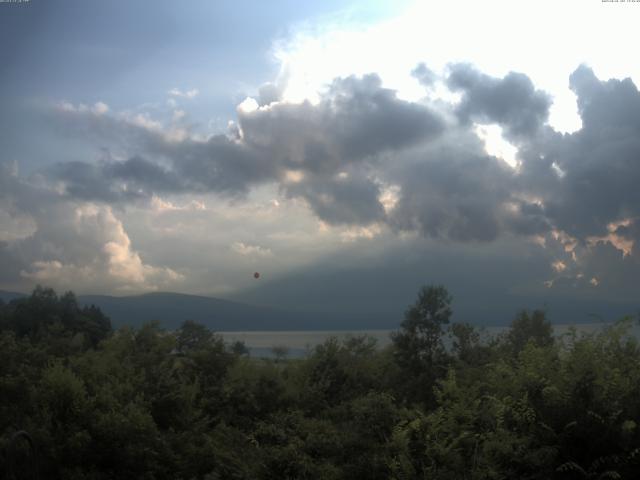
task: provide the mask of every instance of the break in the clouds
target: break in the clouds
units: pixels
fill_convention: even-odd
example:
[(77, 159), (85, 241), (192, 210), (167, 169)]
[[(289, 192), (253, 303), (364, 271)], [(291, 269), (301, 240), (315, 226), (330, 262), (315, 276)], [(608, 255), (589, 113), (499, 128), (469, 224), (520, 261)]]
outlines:
[[(399, 252), (409, 243), (478, 253), (505, 244), (545, 264), (530, 282), (548, 290), (620, 291), (623, 298), (632, 298), (635, 290), (627, 285), (640, 276), (637, 242), (640, 238), (640, 93), (631, 78), (600, 76), (586, 63), (575, 62), (560, 73), (577, 116), (574, 128), (558, 128), (557, 106), (566, 107), (566, 98), (546, 89), (549, 85), (533, 56), (531, 72), (510, 52), (504, 54), (517, 66), (496, 68), (481, 55), (461, 55), (461, 46), (447, 57), (434, 46), (448, 41), (398, 45), (388, 34), (394, 22), (354, 33), (328, 32), (345, 52), (362, 51), (362, 57), (346, 63), (324, 38), (290, 36), (291, 43), (277, 41), (272, 48), (279, 67), (260, 78), (239, 78), (237, 91), (224, 94), (235, 110), (218, 109), (213, 91), (222, 87), (178, 76), (151, 79), (141, 101), (124, 95), (53, 93), (32, 98), (28, 109), (43, 146), (29, 168), (22, 170), (14, 149), (4, 157), (0, 198), (0, 252), (3, 286), (50, 283), (99, 291), (143, 291), (153, 289), (179, 289), (183, 291), (232, 291), (243, 283), (233, 279), (262, 266), (281, 276), (366, 247)], [(368, 37), (380, 52), (380, 60), (364, 53)], [(309, 62), (304, 49), (315, 52), (317, 62)], [(430, 31), (446, 36), (430, 19)], [(23, 144), (36, 144), (25, 130)], [(388, 39), (388, 44), (375, 43), (377, 37)], [(227, 60), (230, 66), (241, 54)]]

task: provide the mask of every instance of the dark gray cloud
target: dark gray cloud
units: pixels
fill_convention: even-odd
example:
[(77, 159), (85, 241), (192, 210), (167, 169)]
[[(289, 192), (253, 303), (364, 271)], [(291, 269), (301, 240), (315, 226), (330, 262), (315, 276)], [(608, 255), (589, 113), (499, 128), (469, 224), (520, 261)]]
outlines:
[(137, 156), (124, 161), (102, 161), (98, 163), (88, 163), (76, 161), (57, 164), (49, 169), (49, 173), (53, 178), (63, 182), (65, 195), (70, 198), (91, 201), (100, 201), (110, 203), (126, 203), (150, 198), (154, 193), (173, 193), (186, 191), (187, 187), (174, 172)]
[(46, 111), (44, 116), (51, 126), (55, 133), (61, 137), (74, 140), (81, 139), (103, 148), (107, 145), (118, 145), (131, 151), (141, 150), (148, 151), (160, 150), (165, 142), (159, 122), (154, 122), (146, 113), (125, 112), (116, 114), (101, 108), (107, 106), (99, 102), (91, 106), (82, 104), (78, 106), (63, 102)]
[[(623, 285), (639, 277), (638, 244), (640, 237), (640, 94), (631, 79), (600, 81), (587, 66), (580, 66), (570, 77), (583, 125), (576, 133), (562, 134), (546, 124), (550, 101), (525, 75), (512, 73), (503, 78), (489, 77), (465, 65), (453, 65), (446, 84), (462, 94), (459, 104), (412, 102), (399, 99), (394, 91), (383, 88), (377, 75), (335, 80), (317, 102), (295, 104), (277, 101), (276, 92), (266, 89), (259, 102), (263, 108), (239, 108), (237, 122), (227, 134), (202, 139), (181, 124), (163, 125), (142, 114), (114, 113), (97, 104), (92, 107), (63, 106), (56, 111), (64, 133), (119, 152), (94, 162), (60, 162), (22, 181), (5, 166), (0, 175), (0, 208), (15, 215), (31, 216), (38, 230), (27, 239), (3, 241), (0, 255), (15, 259), (7, 263), (22, 278), (85, 278), (87, 265), (111, 279), (122, 277), (132, 286), (173, 275), (142, 262), (110, 207), (147, 201), (155, 195), (213, 193), (235, 199), (262, 184), (276, 184), (284, 196), (304, 200), (316, 217), (330, 225), (375, 226), (377, 232), (413, 232), (438, 242), (497, 244), (503, 240), (534, 236), (545, 245), (545, 274), (560, 289), (618, 288), (627, 299), (635, 289)], [(475, 130), (475, 123), (497, 123), (517, 146), (518, 168), (509, 167), (502, 159), (487, 154)], [(114, 274), (110, 263), (121, 258), (121, 271)], [(429, 76), (426, 66), (413, 74)], [(89, 210), (83, 209), (86, 202), (94, 202)]]
[(174, 175), (167, 169), (146, 160), (140, 157), (135, 157), (123, 162), (115, 162), (104, 165), (105, 174), (120, 180), (133, 182), (137, 186), (148, 186), (151, 190), (162, 191), (178, 191), (184, 188)]
[(437, 75), (423, 63), (420, 63), (411, 73), (420, 83), (426, 87), (430, 87), (434, 84), (437, 79)]
[[(80, 134), (119, 142), (129, 149), (132, 144), (146, 156), (163, 159), (168, 166), (164, 167), (137, 156), (123, 162), (104, 162), (100, 164), (71, 162), (54, 167), (56, 178), (64, 183), (66, 193), (72, 197), (109, 202), (134, 200), (148, 197), (154, 193), (215, 192), (234, 196), (246, 194), (253, 184), (280, 181), (287, 195), (305, 198), (318, 217), (328, 222), (360, 224), (382, 219), (384, 211), (378, 199), (379, 185), (371, 180), (360, 178), (361, 172), (354, 171), (347, 181), (339, 175), (355, 166), (378, 163), (383, 154), (396, 154), (415, 145), (437, 138), (446, 128), (440, 115), (426, 106), (398, 99), (394, 91), (382, 87), (380, 77), (368, 75), (361, 78), (351, 77), (334, 81), (316, 106), (306, 101), (300, 104), (272, 103), (269, 107), (251, 111), (238, 110), (238, 123), (231, 135), (216, 135), (205, 141), (196, 141), (188, 137), (176, 140), (170, 136), (177, 133), (163, 131), (144, 115), (115, 116), (102, 112), (97, 108), (65, 106), (58, 111), (64, 121), (64, 127)], [(299, 172), (301, 180), (293, 185), (285, 180), (289, 171)], [(266, 95), (274, 89), (267, 88)]]
[[(329, 223), (365, 224), (384, 219), (384, 209), (379, 199), (380, 185), (365, 176), (370, 164), (379, 164), (379, 155), (391, 152), (395, 155), (414, 145), (432, 140), (444, 132), (444, 122), (437, 113), (424, 106), (398, 99), (393, 91), (382, 87), (380, 78), (375, 75), (368, 75), (362, 78), (351, 77), (334, 81), (317, 106), (307, 102), (300, 104), (273, 104), (271, 108), (239, 114), (239, 126), (242, 132), (242, 144), (261, 155), (260, 159), (265, 168), (276, 165), (273, 174), (281, 176), (290, 170), (302, 173), (301, 179), (294, 183), (283, 182), (283, 189), (287, 195), (304, 198), (318, 217)], [(267, 178), (274, 178), (266, 172), (261, 173)], [(359, 170), (353, 165), (360, 165)]]
[(505, 229), (514, 233), (522, 235), (543, 235), (550, 231), (553, 227), (547, 218), (544, 207), (540, 204), (516, 198), (512, 200), (510, 204), (511, 209), (507, 211), (504, 220)]
[(25, 266), (18, 253), (13, 247), (11, 243), (3, 241), (0, 241), (0, 264), (2, 267), (0, 270), (0, 282), (4, 284), (10, 284), (16, 280), (19, 276), (20, 272)]
[[(316, 104), (276, 102), (280, 95), (274, 84), (263, 87), (259, 103), (266, 107), (238, 111), (238, 123), (230, 133), (201, 141), (160, 127), (143, 115), (111, 115), (97, 107), (64, 107), (60, 113), (68, 126), (78, 125), (79, 132), (116, 141), (138, 151), (128, 161), (93, 164), (69, 163), (55, 167), (56, 178), (62, 181), (69, 197), (108, 202), (126, 202), (149, 197), (155, 193), (214, 192), (232, 196), (245, 195), (254, 185), (276, 181), (287, 196), (305, 199), (315, 214), (327, 223), (361, 225), (384, 221), (397, 230), (416, 230), (429, 237), (462, 241), (492, 241), (504, 232), (525, 235), (540, 235), (558, 229), (585, 243), (589, 237), (609, 235), (609, 224), (628, 219), (628, 236), (634, 235), (635, 218), (640, 216), (639, 164), (640, 148), (640, 95), (630, 79), (599, 81), (588, 67), (580, 66), (570, 77), (571, 88), (576, 92), (583, 128), (572, 134), (560, 134), (546, 124), (551, 100), (522, 73), (510, 73), (503, 78), (489, 77), (467, 64), (452, 65), (445, 84), (462, 94), (461, 101), (444, 112), (424, 104), (401, 100), (374, 75), (336, 79)], [(472, 123), (497, 123), (518, 147), (519, 169), (512, 170), (502, 160), (486, 154)], [(386, 212), (380, 198), (387, 184), (399, 188), (396, 208)], [(434, 75), (422, 64), (413, 73), (428, 86)], [(455, 113), (458, 123), (445, 121), (449, 113)]]
[(590, 68), (581, 65), (570, 77), (571, 87), (577, 95), (578, 106), (583, 125), (581, 129), (571, 134), (561, 135), (548, 129), (527, 147), (521, 150), (523, 161), (519, 186), (544, 200), (545, 215), (554, 226), (579, 239), (608, 234), (608, 224), (628, 220), (634, 223), (640, 214), (640, 191), (637, 187), (640, 180), (640, 93), (630, 79), (599, 81)]
[(286, 194), (293, 197), (301, 197), (305, 199), (318, 217), (325, 222), (332, 224), (366, 224), (384, 220), (385, 214), (384, 208), (379, 199), (381, 192), (379, 184), (367, 178), (361, 177), (357, 175), (351, 175), (329, 179), (321, 176), (314, 176), (301, 182), (290, 185), (285, 188)]
[(588, 131), (589, 134), (609, 135), (619, 136), (640, 130), (640, 97), (636, 86), (629, 77), (623, 80), (613, 79), (605, 81), (600, 81), (589, 67), (582, 65), (570, 75), (570, 87), (577, 94), (579, 111), (583, 122), (583, 131)]
[(103, 175), (103, 170), (100, 166), (83, 162), (75, 161), (59, 164), (52, 168), (54, 176), (64, 181), (64, 189), (66, 194), (79, 199), (92, 200), (98, 200), (108, 202), (115, 202), (120, 196), (120, 192), (114, 191), (114, 186), (110, 180)]
[(170, 158), (175, 172), (182, 180), (186, 189), (193, 191), (209, 191), (221, 193), (231, 196), (244, 195), (251, 186), (277, 179), (279, 169), (277, 164), (269, 157), (267, 152), (262, 152), (245, 144), (241, 141), (231, 139), (223, 135), (217, 135), (204, 142), (196, 142), (188, 140), (177, 144), (167, 144), (162, 153)]
[(440, 117), (422, 105), (399, 100), (393, 90), (382, 88), (380, 78), (375, 75), (368, 75), (360, 79), (352, 77), (334, 82), (331, 91), (329, 107), (335, 112), (333, 119), (329, 119), (332, 127), (329, 133), (337, 138), (342, 147), (339, 152), (343, 157), (352, 158), (364, 157), (386, 151), (397, 151), (417, 143), (428, 141), (439, 135), (444, 129), (444, 124)]
[(466, 64), (454, 64), (450, 68), (447, 84), (451, 90), (463, 92), (463, 98), (457, 108), (457, 113), (463, 122), (475, 121), (481, 123), (496, 123), (503, 127), (507, 136), (513, 139), (519, 139), (531, 137), (546, 122), (551, 104), (551, 98), (544, 92), (536, 89), (531, 81), (525, 74), (511, 72), (501, 79), (494, 78), (480, 72), (470, 65)]
[(281, 97), (283, 92), (283, 86), (279, 84), (270, 83), (266, 83), (261, 86), (258, 91), (258, 96), (257, 101), (260, 106), (267, 106), (274, 102), (278, 101)]
[(444, 131), (445, 125), (440, 116), (425, 106), (398, 99), (394, 91), (382, 87), (380, 78), (376, 75), (367, 75), (361, 78), (352, 77), (335, 80), (330, 86), (317, 105), (306, 102), (299, 104), (275, 104), (271, 108), (245, 113), (239, 112), (239, 124), (242, 131), (244, 143), (260, 152), (265, 161), (277, 162), (283, 168), (328, 173), (337, 172), (351, 164), (385, 152), (401, 150), (420, 142), (424, 142), (434, 138)]
[[(607, 320), (614, 320), (625, 314), (634, 314), (637, 310), (637, 294), (628, 285), (620, 295), (608, 287), (604, 275), (598, 288), (592, 287), (586, 274), (576, 289), (575, 279), (568, 280), (558, 289), (547, 289), (542, 282), (553, 274), (549, 264), (552, 258), (547, 250), (511, 238), (475, 245), (472, 250), (460, 244), (445, 244), (419, 241), (396, 242), (383, 248), (376, 244), (359, 245), (335, 254), (269, 282), (255, 285), (231, 298), (252, 303), (327, 312), (327, 317), (347, 311), (353, 314), (353, 323), (363, 317), (362, 328), (394, 328), (402, 318), (402, 312), (415, 301), (416, 292), (423, 284), (444, 284), (453, 296), (454, 321), (490, 325), (508, 324), (522, 308), (544, 308), (552, 321), (563, 324), (593, 322), (593, 313)], [(623, 260), (612, 247), (602, 260), (616, 260), (616, 268)], [(628, 303), (614, 303), (625, 298)], [(615, 268), (607, 268), (613, 274)]]
[(402, 167), (394, 174), (395, 181), (401, 185), (400, 199), (390, 218), (391, 225), (400, 230), (417, 230), (429, 237), (462, 241), (476, 240), (481, 241), (494, 240), (504, 229), (505, 218), (508, 212), (504, 210), (504, 204), (511, 198), (514, 173), (502, 160), (483, 154), (479, 141), (474, 150), (460, 148), (459, 143), (465, 142), (465, 135), (457, 135), (457, 141), (454, 137), (445, 139), (447, 143), (419, 152), (417, 161)]
[[(548, 96), (534, 88), (530, 80), (522, 74), (510, 74), (501, 80), (486, 76), (466, 65), (453, 66), (448, 82), (451, 87), (464, 92), (460, 103), (454, 109), (462, 121), (458, 129), (450, 126), (447, 134), (420, 152), (422, 160), (404, 167), (396, 181), (401, 187), (400, 202), (389, 220), (396, 228), (420, 231), (427, 236), (457, 240), (492, 240), (504, 232), (528, 235), (542, 235), (552, 230), (565, 232), (585, 246), (593, 237), (605, 237), (612, 233), (636, 243), (639, 239), (636, 227), (640, 213), (640, 162), (640, 94), (631, 79), (599, 81), (588, 67), (581, 66), (571, 76), (570, 83), (577, 96), (583, 127), (573, 134), (560, 134), (545, 124), (550, 102)], [(474, 136), (465, 127), (470, 121), (494, 122), (504, 127), (507, 138), (518, 139), (520, 167), (516, 170), (510, 169), (500, 160), (488, 156), (464, 136)]]

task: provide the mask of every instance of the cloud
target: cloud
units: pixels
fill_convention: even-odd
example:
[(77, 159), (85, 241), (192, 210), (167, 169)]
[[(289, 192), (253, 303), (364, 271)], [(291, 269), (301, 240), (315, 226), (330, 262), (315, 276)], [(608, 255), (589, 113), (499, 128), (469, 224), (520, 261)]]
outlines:
[(171, 269), (145, 264), (138, 253), (134, 249), (121, 221), (117, 219), (110, 207), (87, 204), (73, 207), (67, 204), (61, 204), (50, 213), (70, 214), (70, 221), (64, 222), (59, 218), (49, 218), (49, 223), (40, 222), (37, 230), (29, 242), (34, 258), (42, 257), (42, 259), (32, 260), (27, 268), (20, 272), (23, 277), (52, 285), (68, 286), (81, 284), (85, 288), (107, 288), (122, 292), (154, 290), (164, 286), (178, 283), (184, 277)]
[(231, 250), (238, 254), (242, 256), (250, 257), (254, 256), (259, 257), (272, 257), (273, 255), (272, 251), (268, 248), (263, 247), (258, 245), (254, 245), (246, 244), (242, 242), (234, 242), (231, 246)]
[(118, 219), (111, 206), (71, 199), (46, 185), (38, 184), (37, 177), (29, 181), (16, 175), (6, 178), (4, 169), (0, 177), (6, 187), (10, 180), (11, 188), (3, 189), (0, 201), (0, 211), (5, 210), (9, 204), (15, 213), (30, 219), (30, 230), (24, 235), (0, 244), (0, 257), (12, 258), (10, 262), (3, 262), (8, 278), (16, 282), (21, 278), (29, 281), (45, 283), (63, 289), (81, 285), (84, 291), (146, 291), (180, 283), (184, 279), (181, 274), (167, 267), (151, 265), (145, 262), (134, 248), (121, 220)]
[[(298, 250), (297, 262), (311, 253), (320, 236), (327, 245), (324, 253), (364, 242), (371, 244), (420, 238), (425, 244), (492, 245), (507, 240), (523, 243), (523, 251), (540, 248), (543, 275), (536, 280), (540, 289), (545, 281), (556, 291), (612, 292), (614, 288), (632, 294), (621, 279), (633, 283), (640, 271), (637, 243), (640, 237), (640, 166), (640, 94), (631, 80), (599, 80), (589, 68), (581, 65), (570, 77), (582, 120), (582, 128), (570, 134), (557, 132), (546, 123), (550, 101), (523, 73), (492, 78), (467, 65), (453, 65), (445, 82), (460, 95), (451, 99), (410, 101), (401, 99), (375, 75), (341, 78), (330, 83), (316, 102), (290, 103), (275, 95), (247, 102), (237, 110), (237, 121), (226, 134), (197, 135), (187, 126), (183, 136), (176, 136), (173, 121), (162, 122), (151, 114), (114, 111), (94, 106), (58, 105), (54, 111), (61, 131), (117, 153), (93, 161), (56, 163), (25, 180), (12, 168), (5, 168), (0, 179), (0, 218), (3, 222), (1, 254), (16, 276), (35, 281), (44, 278), (129, 289), (160, 288), (183, 281), (173, 266), (186, 262), (186, 255), (170, 254), (175, 243), (203, 234), (202, 248), (212, 253), (231, 250), (236, 260), (271, 262), (284, 243)], [(478, 124), (512, 141), (515, 161), (510, 167), (495, 149), (487, 149)], [(163, 255), (148, 256), (153, 247), (147, 229), (172, 238)], [(266, 219), (260, 236), (235, 221), (254, 225), (256, 216)], [(274, 214), (274, 197), (283, 212), (297, 208), (295, 221), (286, 221), (286, 213)], [(140, 224), (125, 221), (131, 210), (146, 210)], [(189, 271), (203, 270), (199, 278), (213, 278), (207, 267), (193, 263)], [(257, 194), (264, 208), (244, 211)], [(79, 224), (71, 221), (83, 207), (91, 210)], [(430, 74), (418, 67), (413, 75)], [(221, 271), (233, 271), (230, 261)], [(276, 218), (278, 227), (267, 227)], [(427, 77), (425, 89), (432, 89)]]
[(511, 187), (514, 183), (514, 173), (504, 162), (483, 152), (481, 142), (466, 133), (449, 134), (434, 145), (415, 153), (415, 160), (396, 169), (393, 173), (393, 182), (401, 186), (398, 201), (388, 220), (394, 228), (401, 231), (418, 231), (425, 236), (444, 240), (467, 241), (488, 241), (496, 239), (504, 230), (514, 230), (518, 222), (525, 222), (527, 218), (526, 208), (515, 200)]
[(280, 100), (282, 96), (284, 90), (282, 82), (276, 84), (272, 83), (268, 83), (264, 84), (259, 88), (257, 101), (260, 106), (267, 106), (271, 104)]
[(197, 200), (191, 200), (185, 205), (177, 205), (170, 201), (165, 200), (155, 195), (151, 199), (150, 203), (152, 211), (158, 214), (162, 214), (168, 212), (193, 211), (204, 211), (208, 209), (204, 202)]
[(548, 130), (519, 153), (523, 160), (520, 174), (521, 186), (543, 200), (545, 217), (556, 228), (584, 242), (590, 237), (602, 237), (610, 234), (609, 225), (621, 222), (627, 223), (619, 233), (631, 239), (637, 238), (635, 225), (640, 214), (640, 192), (637, 187), (640, 177), (640, 165), (637, 160), (640, 155), (640, 93), (630, 79), (601, 81), (596, 78), (591, 69), (582, 65), (570, 76), (571, 88), (576, 92), (579, 109), (583, 124), (581, 129), (571, 134), (562, 135)]
[[(317, 217), (328, 224), (363, 226), (383, 222), (398, 231), (417, 231), (428, 237), (461, 241), (491, 241), (503, 234), (544, 235), (552, 230), (564, 232), (584, 243), (590, 238), (612, 238), (606, 225), (630, 218), (619, 238), (634, 243), (639, 201), (637, 156), (640, 151), (640, 95), (631, 80), (599, 81), (588, 67), (580, 66), (570, 77), (571, 88), (576, 92), (583, 128), (571, 134), (560, 134), (546, 124), (552, 99), (536, 88), (525, 74), (511, 72), (502, 78), (490, 77), (468, 64), (451, 64), (445, 85), (462, 95), (458, 104), (415, 102), (399, 99), (394, 91), (383, 87), (377, 75), (335, 79), (315, 102), (291, 103), (280, 101), (275, 85), (266, 85), (258, 100), (248, 99), (237, 109), (237, 123), (228, 134), (201, 139), (187, 132), (181, 137), (148, 116), (65, 104), (57, 110), (67, 126), (119, 144), (132, 155), (128, 160), (97, 163), (69, 162), (52, 168), (53, 175), (69, 198), (123, 204), (166, 194), (215, 192), (237, 200), (259, 185), (277, 183), (285, 197), (303, 199)], [(507, 167), (502, 159), (488, 154), (478, 134), (477, 124), (498, 125), (505, 136), (516, 144), (516, 169)], [(429, 87), (434, 75), (422, 64), (413, 73)], [(395, 185), (393, 208), (389, 208), (387, 186)]]
[(512, 72), (501, 79), (494, 78), (480, 72), (468, 64), (455, 64), (450, 66), (450, 72), (446, 82), (450, 90), (463, 92), (462, 100), (455, 110), (462, 122), (495, 123), (504, 128), (508, 137), (516, 139), (528, 138), (535, 134), (547, 120), (551, 103), (551, 99), (549, 95), (535, 88), (531, 80), (525, 74)]
[(394, 91), (382, 87), (380, 78), (375, 75), (368, 75), (361, 78), (352, 77), (335, 80), (329, 87), (318, 104), (304, 103), (280, 103), (250, 112), (239, 111), (239, 124), (243, 142), (248, 146), (267, 154), (272, 161), (281, 163), (285, 169), (299, 169), (311, 172), (335, 173), (349, 165), (385, 152), (401, 150), (419, 142), (427, 141), (439, 135), (444, 129), (444, 122), (437, 113), (422, 105), (397, 99)]
[(173, 88), (167, 92), (171, 97), (174, 97), (192, 99), (199, 95), (199, 90), (197, 89), (184, 90), (184, 91), (177, 88)]
[(102, 161), (98, 163), (74, 162), (68, 162), (57, 164), (50, 168), (48, 172), (51, 178), (61, 182), (61, 188), (68, 198), (91, 201), (95, 200), (110, 203), (130, 202), (152, 197), (155, 191), (159, 193), (184, 191), (186, 187), (175, 173), (160, 165), (136, 156), (124, 161)]
[(428, 87), (433, 86), (437, 79), (437, 75), (423, 63), (420, 63), (411, 73), (423, 86)]
[[(352, 77), (334, 80), (317, 105), (306, 102), (295, 104), (277, 102), (261, 107), (254, 100), (251, 107), (239, 107), (237, 129), (229, 135), (215, 135), (203, 140), (188, 136), (177, 141), (155, 121), (141, 114), (98, 115), (90, 110), (73, 107), (57, 109), (65, 124), (80, 135), (90, 131), (92, 136), (119, 143), (121, 147), (136, 151), (128, 161), (95, 164), (70, 162), (53, 167), (55, 176), (69, 197), (110, 202), (126, 202), (168, 192), (218, 192), (234, 197), (245, 195), (253, 186), (278, 181), (288, 196), (304, 198), (319, 217), (328, 222), (360, 224), (380, 219), (385, 211), (377, 198), (380, 193), (378, 184), (372, 180), (359, 178), (359, 171), (346, 180), (338, 175), (360, 164), (364, 168), (380, 161), (381, 156), (398, 152), (439, 136), (445, 130), (445, 122), (437, 112), (425, 106), (398, 99), (393, 91), (382, 87), (380, 78), (373, 74), (360, 78)], [(294, 185), (286, 181), (290, 171), (300, 171), (303, 180)], [(151, 162), (144, 157), (157, 159)], [(159, 164), (163, 158), (166, 166)]]
[(361, 178), (357, 174), (342, 176), (338, 175), (334, 178), (328, 178), (318, 175), (288, 185), (285, 190), (289, 196), (304, 198), (318, 218), (330, 224), (364, 225), (383, 220), (385, 216), (385, 211), (380, 199), (382, 192), (379, 184), (369, 178)]

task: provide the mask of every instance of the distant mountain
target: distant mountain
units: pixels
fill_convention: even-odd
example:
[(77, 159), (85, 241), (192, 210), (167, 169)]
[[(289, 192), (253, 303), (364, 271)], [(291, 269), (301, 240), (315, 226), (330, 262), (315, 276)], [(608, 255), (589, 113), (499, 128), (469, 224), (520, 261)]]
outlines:
[[(334, 313), (288, 310), (202, 296), (166, 292), (127, 296), (89, 295), (79, 295), (78, 300), (81, 305), (96, 305), (112, 320), (112, 325), (116, 328), (126, 325), (138, 327), (149, 321), (158, 321), (164, 328), (173, 329), (178, 327), (186, 320), (196, 321), (215, 331), (308, 330), (338, 330), (384, 328), (395, 328), (398, 323), (397, 319), (381, 316), (377, 317), (370, 314)], [(27, 294), (0, 290), (0, 299), (6, 302), (27, 296)]]
[(354, 315), (330, 315), (323, 313), (310, 313), (259, 306), (209, 297), (174, 293), (150, 293), (141, 295), (120, 297), (99, 295), (89, 295), (79, 296), (79, 302), (84, 305), (96, 305), (111, 318), (114, 328), (125, 325), (138, 326), (150, 321), (159, 321), (163, 327), (171, 329), (179, 327), (186, 320), (196, 321), (215, 331), (280, 330), (321, 330), (371, 328), (366, 322), (366, 317), (359, 318)]
[[(77, 298), (81, 305), (96, 305), (110, 318), (115, 328), (126, 325), (137, 327), (149, 321), (159, 321), (164, 328), (173, 329), (178, 327), (186, 320), (192, 320), (203, 324), (215, 331), (334, 330), (397, 329), (403, 317), (403, 310), (395, 304), (383, 309), (379, 303), (368, 311), (357, 312), (354, 308), (338, 310), (323, 310), (317, 305), (304, 307), (295, 305), (287, 308), (259, 305), (270, 298), (284, 305), (292, 305), (287, 300), (276, 295), (242, 299), (232, 301), (203, 296), (173, 293), (151, 293), (131, 296), (81, 295)], [(543, 308), (547, 311), (549, 320), (555, 324), (576, 324), (614, 320), (628, 314), (638, 314), (638, 304), (604, 302), (592, 300), (505, 296), (498, 302), (472, 302), (454, 301), (453, 308), (454, 312), (453, 321), (489, 326), (508, 325), (521, 308)], [(23, 293), (0, 290), (0, 298), (5, 302), (27, 296)], [(328, 302), (325, 294), (325, 305), (343, 305), (337, 297), (334, 302)]]
[(18, 298), (22, 298), (27, 296), (26, 294), (22, 293), (8, 291), (0, 290), (0, 300), (4, 301), (6, 303)]

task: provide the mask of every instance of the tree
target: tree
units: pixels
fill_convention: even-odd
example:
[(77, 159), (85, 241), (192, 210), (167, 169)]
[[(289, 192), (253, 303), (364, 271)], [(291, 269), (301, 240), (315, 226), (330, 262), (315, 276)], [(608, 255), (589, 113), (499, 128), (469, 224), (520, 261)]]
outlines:
[(229, 348), (232, 353), (236, 356), (239, 357), (243, 356), (247, 356), (251, 353), (249, 349), (244, 341), (236, 340), (231, 344)]
[(289, 354), (290, 350), (287, 346), (283, 345), (275, 345), (271, 347), (271, 353), (274, 355), (276, 363), (278, 363), (284, 361)]
[(67, 292), (61, 296), (57, 295), (53, 289), (37, 286), (29, 297), (16, 299), (2, 309), (2, 317), (0, 321), (2, 328), (13, 330), (18, 338), (27, 338), (34, 343), (42, 342), (47, 345), (50, 353), (60, 356), (65, 356), (75, 349), (96, 348), (99, 342), (107, 338), (111, 333), (111, 323), (108, 317), (104, 315), (100, 309), (94, 306), (80, 308), (76, 296), (71, 292)]
[(526, 311), (521, 311), (513, 321), (506, 337), (507, 341), (511, 347), (514, 354), (518, 354), (530, 340), (537, 346), (544, 347), (551, 346), (554, 342), (553, 333), (553, 328), (550, 322), (546, 320), (546, 315), (544, 311), (540, 310), (535, 310), (531, 315)]
[(213, 333), (205, 326), (199, 323), (187, 319), (181, 326), (177, 333), (177, 348), (179, 352), (185, 354), (187, 353), (205, 349), (209, 347), (214, 337)]
[(414, 379), (412, 391), (424, 400), (432, 398), (432, 388), (436, 379), (440, 377), (446, 370), (444, 366), (446, 354), (442, 340), (443, 333), (443, 325), (448, 324), (452, 313), (451, 306), (452, 298), (444, 286), (425, 286), (419, 291), (417, 302), (406, 311), (404, 320), (401, 324), (401, 331), (392, 333), (392, 338), (395, 348), (395, 358), (400, 367), (406, 371)]
[(466, 323), (453, 323), (448, 331), (450, 331), (452, 352), (459, 361), (464, 363), (469, 367), (468, 371), (473, 372), (473, 367), (478, 367), (487, 363), (490, 359), (491, 352), (487, 345), (483, 345), (480, 334), (473, 325)]
[(452, 298), (446, 289), (442, 286), (425, 286), (420, 290), (416, 303), (405, 312), (405, 319), (401, 324), (402, 331), (393, 333), (392, 338), (397, 350), (396, 354), (400, 363), (409, 366), (421, 367), (433, 364), (435, 358), (444, 351), (442, 340), (443, 330), (443, 325), (448, 324), (452, 313), (450, 306)]

